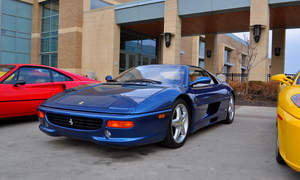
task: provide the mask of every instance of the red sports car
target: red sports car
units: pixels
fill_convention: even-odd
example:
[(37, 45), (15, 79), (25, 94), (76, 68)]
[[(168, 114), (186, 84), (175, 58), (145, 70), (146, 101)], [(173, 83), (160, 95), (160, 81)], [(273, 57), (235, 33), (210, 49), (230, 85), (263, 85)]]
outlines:
[(88, 78), (51, 67), (40, 65), (11, 64), (9, 65), (0, 65), (0, 118), (35, 115), (37, 112), (37, 108), (41, 103), (54, 95), (63, 91), (67, 89), (86, 84), (97, 83), (97, 81), (89, 79)]

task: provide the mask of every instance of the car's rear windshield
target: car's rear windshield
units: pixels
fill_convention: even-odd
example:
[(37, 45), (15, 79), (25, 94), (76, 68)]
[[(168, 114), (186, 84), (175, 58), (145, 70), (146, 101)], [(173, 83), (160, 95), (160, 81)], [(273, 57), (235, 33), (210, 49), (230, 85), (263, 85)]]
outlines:
[(0, 65), (0, 79), (2, 77), (7, 73), (16, 67), (17, 66), (9, 65)]

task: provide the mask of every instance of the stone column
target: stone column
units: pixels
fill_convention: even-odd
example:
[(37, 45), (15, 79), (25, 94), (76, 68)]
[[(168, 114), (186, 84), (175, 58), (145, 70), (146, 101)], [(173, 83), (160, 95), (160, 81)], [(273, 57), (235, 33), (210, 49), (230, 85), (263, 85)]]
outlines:
[[(268, 1), (269, 0), (251, 0), (250, 15), (250, 47), (253, 51), (253, 54), (255, 58), (253, 58), (252, 66), (249, 73), (249, 80), (266, 81), (267, 81), (268, 76), (269, 62), (268, 54), (269, 40), (269, 31), (270, 11)], [(253, 32), (254, 28), (253, 30), (254, 25), (261, 25), (262, 27), (260, 38), (258, 43), (254, 41)]]
[(183, 64), (197, 66), (199, 65), (199, 50), (200, 40), (200, 36), (190, 36), (188, 37), (182, 37), (181, 46), (181, 51), (184, 53), (180, 55), (180, 59), (181, 58), (180, 64)]
[(195, 66), (199, 66), (199, 58), (200, 48), (199, 50), (200, 46), (200, 36), (193, 36), (192, 39), (192, 60), (191, 65)]
[[(205, 56), (204, 60), (205, 64), (205, 69), (214, 74), (219, 73), (219, 69), (221, 69), (217, 67), (217, 62), (216, 64), (218, 57), (218, 50), (217, 35), (215, 34), (206, 34), (205, 37)], [(209, 58), (207, 52), (209, 51), (211, 52), (211, 56)]]
[(119, 73), (120, 47), (120, 26), (116, 24), (114, 6), (109, 6), (111, 7), (107, 7), (91, 11), (84, 12), (83, 28), (82, 53), (82, 74), (86, 75), (90, 73), (95, 73), (97, 80), (101, 81), (105, 80), (106, 75), (111, 75), (115, 78)]
[(82, 32), (83, 16), (83, 12), (84, 4), (82, 0), (59, 0), (59, 20), (58, 55), (58, 67), (69, 71), (77, 73), (81, 73), (81, 63), (82, 41)]
[[(181, 19), (178, 15), (178, 11), (177, 0), (166, 0), (165, 3), (165, 7), (164, 28), (164, 32), (167, 32), (172, 33), (171, 43), (170, 47), (166, 47), (164, 41), (163, 48), (163, 56), (162, 63), (165, 64), (180, 64), (180, 50), (181, 44), (180, 46), (181, 40)], [(166, 39), (162, 40), (165, 41), (165, 40)]]
[(34, 64), (40, 64), (40, 31), (41, 27), (40, 20), (40, 9), (39, 2), (38, 0), (34, 0), (34, 3), (32, 7), (32, 27), (31, 44), (31, 63)]
[(83, 11), (85, 12), (90, 10), (90, 0), (83, 0)]
[[(271, 71), (271, 75), (279, 74), (284, 73), (285, 67), (285, 45), (286, 41), (285, 36), (286, 38), (286, 32), (284, 28), (279, 28), (281, 29), (274, 29), (273, 32), (272, 37), (272, 52)], [(278, 56), (275, 55), (275, 48), (280, 48), (280, 55)]]

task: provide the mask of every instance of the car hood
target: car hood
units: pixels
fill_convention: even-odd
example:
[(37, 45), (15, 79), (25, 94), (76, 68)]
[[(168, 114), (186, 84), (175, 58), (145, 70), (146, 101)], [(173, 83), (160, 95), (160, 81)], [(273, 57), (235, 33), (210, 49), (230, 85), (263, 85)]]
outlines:
[(106, 84), (101, 84), (91, 87), (89, 87), (74, 91), (70, 91), (69, 93), (65, 93), (59, 97), (55, 97), (50, 99), (41, 105), (44, 106), (63, 109), (85, 111), (93, 112), (114, 113), (132, 113), (139, 106), (152, 96), (158, 93), (167, 87), (161, 86), (139, 85), (138, 84), (134, 85), (116, 84), (112, 85)]

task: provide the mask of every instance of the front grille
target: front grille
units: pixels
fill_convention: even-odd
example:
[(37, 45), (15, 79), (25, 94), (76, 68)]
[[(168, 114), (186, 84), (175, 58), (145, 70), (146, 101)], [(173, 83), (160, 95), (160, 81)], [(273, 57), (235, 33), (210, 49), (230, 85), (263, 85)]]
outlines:
[(48, 113), (46, 114), (48, 121), (49, 121), (54, 124), (59, 126), (77, 129), (86, 130), (95, 130), (101, 128), (102, 124), (102, 119), (91, 118), (74, 116), (70, 116), (57, 114)]

